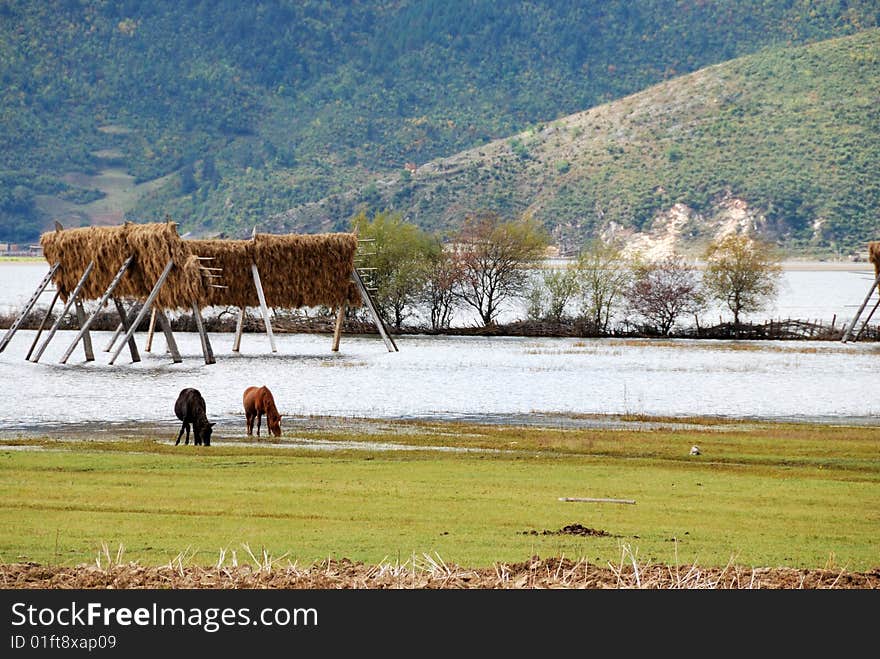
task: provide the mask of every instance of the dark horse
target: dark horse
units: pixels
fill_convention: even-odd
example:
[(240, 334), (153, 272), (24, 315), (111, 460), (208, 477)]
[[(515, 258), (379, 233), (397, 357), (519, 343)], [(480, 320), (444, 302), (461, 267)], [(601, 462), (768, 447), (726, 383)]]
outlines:
[(191, 388), (185, 388), (180, 393), (174, 407), (175, 414), (183, 423), (175, 444), (177, 446), (185, 429), (186, 431), (186, 439), (185, 444), (189, 444), (190, 432), (190, 424), (192, 424), (194, 433), (194, 445), (202, 445), (209, 446), (214, 423), (209, 423), (206, 416), (206, 407), (204, 399), (198, 390)]
[(280, 415), (277, 410), (273, 396), (270, 390), (264, 386), (258, 388), (253, 386), (245, 389), (243, 396), (243, 400), (246, 416), (247, 434), (252, 436), (254, 420), (257, 420), (257, 436), (260, 437), (261, 416), (266, 413), (269, 430), (276, 437), (281, 436)]

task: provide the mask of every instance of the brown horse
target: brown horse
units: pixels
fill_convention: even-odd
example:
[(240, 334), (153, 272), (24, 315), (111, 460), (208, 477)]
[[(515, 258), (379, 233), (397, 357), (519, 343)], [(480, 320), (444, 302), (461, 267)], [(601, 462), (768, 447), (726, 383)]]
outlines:
[(272, 393), (266, 386), (258, 387), (251, 386), (245, 390), (243, 396), (243, 402), (246, 414), (247, 434), (252, 436), (254, 420), (257, 420), (257, 436), (260, 437), (261, 416), (266, 413), (268, 426), (271, 433), (277, 437), (281, 436), (281, 416), (277, 410)]

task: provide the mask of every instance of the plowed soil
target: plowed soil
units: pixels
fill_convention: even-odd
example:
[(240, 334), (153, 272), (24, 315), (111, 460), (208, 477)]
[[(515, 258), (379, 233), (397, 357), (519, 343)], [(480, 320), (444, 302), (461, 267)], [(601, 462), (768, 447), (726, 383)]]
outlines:
[(101, 568), (94, 565), (59, 567), (25, 563), (0, 565), (0, 587), (7, 589), (380, 589), (389, 588), (442, 589), (533, 589), (554, 588), (577, 589), (629, 588), (780, 589), (880, 589), (880, 568), (863, 573), (834, 570), (812, 570), (788, 568), (745, 568), (741, 567), (705, 568), (689, 565), (644, 565), (600, 566), (565, 559), (532, 557), (529, 561), (513, 564), (497, 564), (493, 567), (470, 569), (428, 560), (414, 569), (411, 564), (398, 565), (386, 564), (372, 565), (342, 560), (325, 561), (305, 567), (246, 566), (211, 568), (171, 566), (149, 567), (127, 564)]

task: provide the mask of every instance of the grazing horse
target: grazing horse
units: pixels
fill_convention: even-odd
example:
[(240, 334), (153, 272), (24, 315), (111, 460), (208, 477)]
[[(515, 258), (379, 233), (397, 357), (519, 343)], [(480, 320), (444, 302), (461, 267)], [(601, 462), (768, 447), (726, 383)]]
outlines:
[(281, 436), (281, 415), (278, 413), (272, 393), (266, 386), (258, 387), (252, 387), (245, 388), (243, 396), (243, 402), (246, 414), (247, 434), (252, 436), (254, 420), (257, 420), (257, 436), (260, 437), (261, 416), (266, 413), (268, 426), (271, 433), (277, 437)]
[(180, 393), (174, 407), (175, 414), (183, 423), (175, 444), (177, 446), (185, 429), (186, 437), (185, 444), (189, 444), (190, 432), (190, 424), (192, 424), (194, 433), (194, 445), (202, 445), (209, 446), (213, 427), (216, 423), (209, 423), (206, 416), (206, 407), (204, 399), (198, 390), (191, 388), (185, 388)]

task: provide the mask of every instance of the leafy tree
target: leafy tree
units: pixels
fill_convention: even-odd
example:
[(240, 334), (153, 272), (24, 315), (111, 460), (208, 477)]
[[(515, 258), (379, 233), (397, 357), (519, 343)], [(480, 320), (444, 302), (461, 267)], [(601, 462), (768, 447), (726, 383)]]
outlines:
[(395, 328), (400, 330), (405, 320), (412, 315), (427, 280), (431, 256), (437, 249), (436, 242), (431, 236), (418, 227), (405, 221), (400, 214), (386, 211), (376, 211), (371, 220), (363, 210), (352, 219), (352, 226), (361, 238), (371, 239), (374, 253), (367, 258), (364, 267), (375, 268), (371, 272), (374, 285), (377, 289), (374, 298), (379, 311), (386, 318), (390, 317)]
[(505, 221), (495, 212), (483, 212), (467, 217), (455, 240), (454, 252), (462, 277), (457, 294), (459, 299), (476, 310), (485, 326), (492, 325), (498, 313), (500, 303), (509, 298), (522, 294), (527, 284), (527, 269), (540, 259), (548, 243), (548, 238), (545, 232), (531, 216), (527, 215), (516, 221)]
[(579, 255), (576, 267), (578, 285), (581, 302), (581, 313), (595, 328), (598, 332), (607, 333), (615, 305), (620, 300), (630, 281), (630, 268), (619, 247), (599, 240), (589, 243)]
[(689, 264), (680, 256), (670, 255), (661, 259), (650, 261), (638, 261), (634, 263), (632, 281), (624, 293), (631, 309), (641, 315), (664, 335), (668, 335), (680, 315), (687, 313), (696, 313), (700, 308), (702, 301), (699, 278), (695, 267)]
[(758, 311), (764, 308), (777, 294), (781, 273), (780, 256), (772, 245), (744, 236), (731, 234), (710, 244), (705, 254), (707, 264), (703, 277), (703, 285), (712, 297), (726, 305), (734, 316), (734, 325), (739, 327), (741, 315)]

